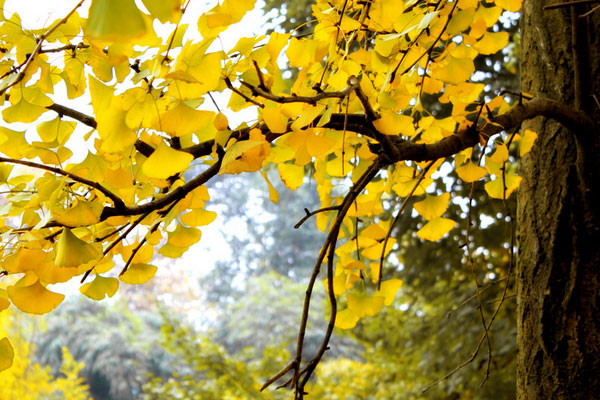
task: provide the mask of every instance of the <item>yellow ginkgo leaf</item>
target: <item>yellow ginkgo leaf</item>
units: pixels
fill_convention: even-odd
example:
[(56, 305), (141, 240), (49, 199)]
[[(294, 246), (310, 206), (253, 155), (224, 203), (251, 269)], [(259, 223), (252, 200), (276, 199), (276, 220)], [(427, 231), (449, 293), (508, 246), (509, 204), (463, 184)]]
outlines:
[(450, 219), (438, 217), (431, 220), (416, 233), (420, 238), (431, 241), (436, 241), (440, 239), (447, 233), (455, 226), (456, 222)]
[(280, 53), (283, 48), (288, 42), (290, 34), (286, 34), (274, 32), (270, 34), (269, 40), (266, 46), (268, 52), (271, 60), (274, 64), (276, 62)]
[(202, 209), (195, 209), (197, 210), (192, 210), (184, 214), (180, 217), (181, 222), (189, 226), (193, 227), (204, 226), (209, 224), (214, 221), (218, 214), (215, 212)]
[(64, 228), (55, 247), (56, 251), (55, 266), (60, 267), (73, 268), (99, 259), (102, 255), (101, 251), (96, 247), (80, 239), (72, 233), (69, 228)]
[(347, 297), (348, 297), (348, 307), (360, 318), (367, 316), (373, 316), (377, 314), (382, 308), (384, 304), (384, 297), (377, 295), (371, 296), (364, 294), (357, 294), (349, 293)]
[(52, 120), (39, 123), (36, 127), (38, 134), (43, 142), (52, 142), (56, 141), (60, 144), (64, 144), (68, 140), (76, 125), (73, 121), (66, 121), (58, 117)]
[(0, 340), (0, 371), (4, 371), (12, 366), (14, 358), (14, 350), (8, 338), (5, 337)]
[(379, 241), (385, 238), (385, 237), (387, 233), (379, 224), (371, 223), (373, 224), (369, 224), (360, 234), (360, 237), (366, 237)]
[[(124, 262), (139, 263), (145, 263), (151, 261), (153, 256), (154, 250), (153, 246), (145, 244), (140, 247), (139, 243), (137, 240), (130, 245), (121, 247), (121, 256)], [(95, 273), (100, 273), (96, 267), (95, 269)], [(133, 255), (134, 250), (137, 252)]]
[(522, 0), (496, 0), (495, 2), (497, 6), (501, 7), (507, 11), (512, 12), (516, 12), (520, 10), (522, 5)]
[(502, 178), (498, 177), (494, 180), (486, 183), (484, 186), (486, 191), (490, 197), (498, 199), (508, 198), (514, 190), (516, 190), (522, 181), (522, 177), (516, 175), (510, 174), (506, 174), (503, 182)]
[(488, 32), (472, 47), (476, 50), (481, 54), (486, 55), (494, 54), (499, 51), (505, 48), (508, 44), (509, 36), (507, 32)]
[(474, 164), (474, 163), (470, 161), (465, 164), (461, 166), (456, 168), (456, 171), (459, 177), (465, 182), (473, 182), (483, 178), (486, 174), (486, 170), (483, 168)]
[(2, 264), (3, 269), (10, 273), (20, 273), (36, 269), (38, 265), (44, 262), (47, 254), (44, 250), (37, 248), (29, 249), (31, 248), (22, 247), (12, 254), (5, 258)]
[(66, 210), (59, 208), (55, 208), (51, 209), (53, 218), (63, 226), (72, 227), (92, 225), (99, 222), (103, 207), (101, 203), (89, 201), (78, 201), (74, 206)]
[(262, 113), (262, 117), (267, 126), (272, 133), (283, 133), (287, 132), (287, 127), (288, 117), (284, 115), (279, 107), (274, 108), (265, 108)]
[(61, 294), (53, 292), (47, 289), (36, 279), (34, 283), (27, 286), (20, 286), (19, 282), (14, 286), (10, 286), (7, 290), (9, 298), (14, 305), (23, 312), (35, 314), (44, 314), (53, 310), (64, 300), (65, 296)]
[(381, 117), (373, 122), (373, 124), (378, 131), (387, 135), (396, 135), (400, 134), (408, 136), (413, 136), (415, 132), (413, 124), (413, 118), (407, 115), (401, 115), (389, 110), (384, 110)]
[(311, 156), (323, 159), (327, 155), (334, 151), (335, 141), (331, 139), (321, 135), (312, 134), (312, 132), (306, 136), (306, 140), (305, 144), (308, 152)]
[[(334, 276), (333, 281), (332, 280), (334, 295), (338, 296), (344, 293), (348, 289), (352, 288), (353, 284), (359, 277), (352, 273), (348, 274), (344, 273), (340, 273), (339, 275)], [(324, 287), (327, 292), (329, 285), (327, 277), (324, 281)]]
[(150, 13), (152, 17), (159, 19), (160, 22), (164, 23), (168, 22), (171, 18), (179, 9), (181, 5), (181, 0), (141, 0), (146, 7)]
[(392, 279), (381, 282), (381, 288), (374, 294), (377, 295), (383, 296), (384, 300), (384, 305), (388, 306), (392, 304), (394, 300), (396, 294), (399, 289), (403, 284), (402, 280), (398, 279)]
[(337, 312), (335, 322), (335, 327), (342, 329), (350, 329), (355, 327), (357, 322), (358, 322), (359, 318), (354, 311), (348, 308)]
[(357, 270), (362, 270), (367, 268), (365, 264), (359, 261), (354, 261), (344, 265), (344, 269), (352, 270), (356, 269)]
[(135, 4), (134, 0), (93, 0), (89, 10), (89, 16), (85, 32), (91, 37), (98, 40), (109, 41), (126, 41), (143, 35), (146, 30), (146, 25), (141, 13)]
[(279, 194), (274, 187), (268, 178), (267, 174), (263, 171), (260, 171), (268, 186), (269, 192), (269, 197), (271, 201), (276, 205), (279, 201)]
[(12, 105), (2, 111), (2, 115), (5, 122), (22, 122), (26, 123), (33, 122), (43, 113), (49, 110), (46, 107), (53, 104), (52, 100), (42, 93), (37, 86), (20, 89), (20, 91), (11, 91), (11, 96), (10, 101)]
[(526, 154), (530, 151), (534, 144), (534, 143), (538, 136), (536, 132), (532, 131), (533, 130), (526, 129), (521, 138), (519, 142), (520, 157)]
[(425, 199), (421, 201), (414, 204), (414, 208), (418, 211), (420, 215), (424, 217), (425, 219), (430, 220), (440, 216), (445, 212), (448, 207), (448, 202), (450, 197), (449, 193), (444, 193), (439, 196), (427, 195)]
[(379, 281), (380, 269), (381, 266), (379, 262), (371, 262), (373, 263), (369, 263), (371, 278), (372, 283), (375, 284)]
[(119, 285), (119, 281), (115, 278), (109, 277), (105, 278), (97, 274), (95, 278), (92, 282), (84, 284), (80, 289), (80, 292), (86, 296), (94, 300), (101, 300), (107, 297), (111, 297), (115, 294), (117, 290)]
[(292, 130), (297, 131), (305, 127), (310, 124), (319, 116), (320, 116), (325, 109), (326, 106), (321, 104), (314, 106), (309, 105), (303, 108), (300, 116), (293, 122), (291, 126)]
[(118, 278), (123, 282), (130, 284), (142, 284), (148, 281), (153, 278), (157, 271), (157, 267), (152, 265), (140, 263), (136, 263), (129, 266), (129, 268)]
[(227, 118), (223, 113), (219, 112), (215, 117), (214, 121), (213, 122), (214, 127), (219, 131), (223, 131), (228, 129), (229, 127), (229, 123)]
[(172, 136), (182, 136), (200, 130), (210, 123), (215, 117), (215, 113), (211, 111), (201, 110), (197, 110), (189, 106), (183, 102), (179, 102), (175, 107), (171, 108), (167, 111), (160, 114), (153, 120), (152, 127), (157, 130), (167, 133)]
[(302, 184), (304, 179), (304, 167), (292, 164), (279, 164), (277, 167), (280, 177), (285, 186), (291, 190), (295, 190), (299, 188)]
[(506, 162), (508, 159), (509, 155), (507, 146), (503, 143), (497, 143), (495, 152), (490, 156), (486, 156), (486, 162), (489, 160), (499, 164)]
[(193, 244), (199, 241), (201, 237), (201, 231), (198, 229), (185, 227), (179, 224), (174, 231), (169, 233), (169, 238), (168, 243), (173, 246), (183, 248), (187, 248)]
[(143, 173), (150, 178), (165, 179), (183, 171), (187, 168), (194, 157), (189, 153), (173, 149), (163, 141), (143, 164), (142, 169)]
[(237, 174), (243, 172), (254, 172), (259, 170), (262, 166), (263, 162), (270, 152), (270, 144), (265, 140), (259, 129), (253, 129), (250, 134), (250, 140), (237, 142), (230, 146), (224, 156), (219, 174)]
[(438, 68), (432, 76), (432, 78), (441, 80), (447, 83), (458, 84), (468, 80), (475, 71), (474, 61), (469, 58), (457, 58), (450, 55), (448, 57), (448, 64), (444, 67)]
[(187, 250), (187, 248), (183, 247), (177, 247), (172, 245), (168, 243), (166, 243), (166, 244), (162, 246), (158, 252), (160, 254), (166, 257), (177, 259), (183, 255)]

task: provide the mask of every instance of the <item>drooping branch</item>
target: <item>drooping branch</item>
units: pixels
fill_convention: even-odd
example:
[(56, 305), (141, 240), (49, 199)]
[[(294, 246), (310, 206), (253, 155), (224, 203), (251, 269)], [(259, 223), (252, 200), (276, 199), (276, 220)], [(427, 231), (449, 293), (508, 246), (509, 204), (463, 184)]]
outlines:
[[(359, 179), (345, 196), (343, 202), (337, 207), (338, 213), (319, 254), (306, 290), (296, 349), (296, 355), (293, 361), (280, 372), (266, 382), (260, 390), (263, 390), (288, 371), (294, 368), (294, 376), (282, 386), (293, 385), (296, 393), (302, 399), (304, 391), (304, 387), (326, 350), (335, 324), (336, 312), (336, 302), (333, 287), (333, 258), (340, 227), (351, 205), (366, 186), (387, 163), (383, 158), (377, 158)], [(329, 255), (327, 267), (329, 299), (331, 306), (331, 312), (327, 330), (319, 350), (315, 356), (307, 364), (304, 368), (300, 370), (304, 340), (310, 307), (310, 303), (315, 282), (320, 272), (323, 261)]]

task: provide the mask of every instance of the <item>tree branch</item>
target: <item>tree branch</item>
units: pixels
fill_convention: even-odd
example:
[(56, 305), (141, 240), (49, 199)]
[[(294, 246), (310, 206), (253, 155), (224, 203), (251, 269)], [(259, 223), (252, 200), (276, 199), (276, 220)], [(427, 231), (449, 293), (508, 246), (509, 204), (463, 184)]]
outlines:
[(80, 122), (92, 128), (97, 129), (97, 123), (94, 118), (85, 114), (65, 106), (55, 103), (45, 108), (56, 112), (61, 116), (67, 116)]
[(64, 176), (97, 190), (102, 193), (112, 201), (114, 205), (114, 209), (121, 209), (126, 208), (122, 199), (100, 184), (100, 183), (93, 181), (87, 179), (59, 168), (24, 160), (18, 160), (4, 157), (0, 157), (0, 163), (5, 163), (16, 164), (26, 166), (51, 172), (59, 175)]
[(101, 215), (100, 220), (101, 221), (113, 216), (128, 216), (144, 214), (161, 209), (166, 206), (175, 201), (183, 198), (193, 190), (205, 183), (218, 173), (221, 164), (221, 160), (219, 160), (209, 168), (183, 185), (167, 193), (163, 196), (144, 204), (132, 207), (105, 207)]

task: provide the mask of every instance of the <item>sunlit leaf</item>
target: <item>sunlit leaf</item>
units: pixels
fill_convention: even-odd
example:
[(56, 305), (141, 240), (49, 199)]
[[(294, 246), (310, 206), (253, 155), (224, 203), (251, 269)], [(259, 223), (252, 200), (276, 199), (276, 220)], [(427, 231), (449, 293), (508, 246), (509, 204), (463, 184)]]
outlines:
[(178, 11), (181, 4), (181, 0), (141, 0), (153, 17), (159, 19), (163, 23), (169, 21), (173, 15)]
[(456, 222), (450, 219), (438, 217), (431, 220), (416, 233), (420, 238), (431, 241), (436, 241), (440, 239), (447, 233), (455, 226)]
[(382, 117), (374, 121), (373, 124), (377, 129), (379, 131), (387, 135), (396, 135), (400, 134), (408, 136), (414, 135), (413, 117), (402, 115), (387, 110), (382, 113)]
[(347, 297), (348, 299), (348, 307), (360, 318), (367, 316), (373, 316), (377, 314), (382, 308), (384, 304), (385, 297), (376, 295), (372, 296), (364, 294), (357, 294), (349, 293)]
[(120, 282), (116, 279), (111, 277), (103, 277), (99, 275), (96, 275), (95, 279), (91, 282), (85, 284), (80, 288), (80, 292), (86, 296), (94, 300), (101, 300), (107, 297), (111, 297), (115, 294), (117, 290)]
[(342, 329), (350, 329), (355, 327), (357, 322), (358, 322), (359, 318), (352, 309), (348, 308), (337, 312), (335, 322), (335, 327)]
[(448, 58), (447, 65), (436, 70), (433, 77), (448, 83), (457, 84), (468, 80), (475, 71), (475, 67), (473, 61), (468, 58), (457, 58), (451, 55)]
[(521, 138), (519, 141), (519, 144), (520, 156), (523, 156), (529, 152), (533, 146), (537, 137), (538, 136), (536, 132), (532, 131), (533, 130), (526, 129)]
[(189, 153), (173, 149), (163, 141), (143, 164), (142, 170), (145, 175), (151, 178), (164, 179), (184, 171), (187, 168), (194, 157)]
[(180, 217), (181, 222), (188, 226), (195, 227), (204, 226), (209, 224), (214, 221), (218, 214), (215, 212), (202, 209), (196, 209), (188, 212), (184, 214)]
[(304, 179), (304, 167), (292, 164), (286, 164), (280, 164), (276, 167), (279, 173), (282, 181), (290, 190), (295, 190), (299, 188), (302, 184)]
[(268, 178), (267, 174), (263, 171), (261, 171), (261, 174), (265, 180), (268, 186), (269, 192), (269, 197), (271, 201), (276, 205), (279, 201), (279, 194), (273, 186), (269, 179)]
[(250, 133), (250, 139), (246, 141), (242, 141), (235, 143), (229, 147), (223, 159), (221, 168), (218, 174), (237, 174), (243, 172), (253, 172), (259, 170), (262, 166), (264, 160), (270, 152), (270, 144), (264, 138), (259, 129), (253, 129)]
[(96, 247), (83, 241), (73, 234), (69, 228), (64, 228), (56, 245), (56, 252), (55, 265), (58, 267), (64, 267), (69, 268), (78, 267), (91, 261), (98, 260), (102, 254)]
[(481, 54), (486, 55), (493, 54), (501, 50), (507, 46), (509, 38), (508, 32), (488, 32), (474, 45), (474, 49), (478, 51)]
[(516, 12), (520, 10), (522, 5), (522, 0), (496, 0), (495, 3), (500, 7), (501, 7), (507, 11), (514, 12)]
[(414, 208), (418, 211), (421, 216), (428, 220), (431, 220), (440, 216), (445, 212), (448, 207), (448, 204), (450, 196), (448, 192), (438, 196), (427, 195), (425, 199), (421, 201), (414, 204)]
[(281, 111), (281, 109), (277, 107), (278, 108), (265, 108), (263, 111), (262, 116), (270, 131), (274, 133), (283, 133), (287, 131), (287, 125), (288, 117), (284, 115)]
[(146, 25), (141, 13), (133, 0), (93, 0), (89, 12), (88, 20), (86, 28), (86, 33), (94, 39), (109, 41), (129, 40), (143, 35), (146, 30)]
[(119, 279), (124, 282), (130, 284), (141, 284), (145, 283), (154, 277), (157, 271), (157, 267), (147, 264), (138, 263), (130, 265), (126, 272), (120, 275)]
[(484, 186), (486, 191), (490, 197), (498, 199), (508, 198), (514, 190), (516, 190), (522, 181), (522, 177), (512, 174), (506, 174), (505, 176), (504, 183), (501, 177), (496, 177), (496, 179), (486, 183)]
[(374, 294), (384, 296), (384, 305), (388, 306), (392, 304), (396, 295), (396, 294), (399, 289), (403, 284), (402, 280), (398, 279), (389, 279), (381, 282), (381, 288)]
[(103, 207), (101, 203), (88, 201), (78, 201), (74, 206), (68, 209), (64, 210), (61, 208), (54, 208), (52, 211), (52, 216), (56, 221), (65, 226), (71, 227), (92, 225), (99, 222)]
[(7, 287), (8, 295), (12, 303), (23, 312), (35, 314), (44, 314), (53, 310), (64, 300), (65, 296), (61, 294), (53, 292), (47, 289), (36, 279), (35, 282), (27, 286), (20, 286), (18, 282), (17, 285)]
[(456, 172), (461, 179), (466, 182), (473, 182), (483, 178), (487, 173), (485, 169), (481, 167), (474, 164), (474, 163), (470, 161), (465, 164), (461, 166), (456, 168)]
[(201, 237), (201, 231), (198, 229), (190, 227), (183, 227), (182, 225), (178, 225), (176, 229), (173, 232), (169, 232), (169, 243), (170, 245), (182, 248), (187, 248), (193, 244), (199, 241)]

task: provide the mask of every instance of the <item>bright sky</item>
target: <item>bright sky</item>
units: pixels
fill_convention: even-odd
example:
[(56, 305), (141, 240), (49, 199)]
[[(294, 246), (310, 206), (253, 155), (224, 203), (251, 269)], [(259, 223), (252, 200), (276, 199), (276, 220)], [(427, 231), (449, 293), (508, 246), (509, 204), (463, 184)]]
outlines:
[[(219, 231), (224, 225), (224, 221), (217, 219), (214, 223), (202, 229), (202, 239), (179, 259), (175, 261), (159, 257), (154, 262), (159, 268), (156, 279), (169, 279), (169, 272), (175, 269), (183, 271), (185, 276), (191, 277), (188, 282), (192, 283), (210, 270), (215, 261), (221, 259), (227, 259), (230, 254), (230, 250)], [(35, 29), (49, 25), (54, 21), (63, 17), (77, 4), (78, 0), (6, 0), (4, 7), (4, 14), (8, 19), (15, 11), (21, 16), (22, 26), (31, 29)], [(241, 22), (230, 27), (219, 39), (216, 50), (232, 48), (240, 37), (254, 36), (265, 32), (266, 17), (262, 11), (263, 2), (259, 0), (255, 9), (247, 14)], [(183, 18), (182, 23), (190, 23), (185, 39), (198, 39), (199, 35), (196, 28), (196, 21), (201, 13), (215, 5), (216, 1), (204, 1), (192, 0)], [(65, 95), (57, 91), (54, 100), (58, 103), (68, 104), (82, 112), (91, 112), (91, 107), (83, 102), (77, 104), (67, 100)], [(76, 280), (65, 284), (54, 285), (53, 289), (66, 294), (79, 292), (79, 285)], [(167, 37), (175, 25), (155, 27), (159, 35)], [(86, 17), (91, 0), (88, 0), (78, 11), (81, 16)], [(227, 98), (217, 98), (217, 102), (223, 105), (227, 103)], [(167, 293), (162, 300), (169, 305), (170, 297)], [(192, 309), (197, 305), (191, 304)], [(81, 146), (85, 146), (82, 141)], [(118, 265), (115, 270), (119, 270)]]

